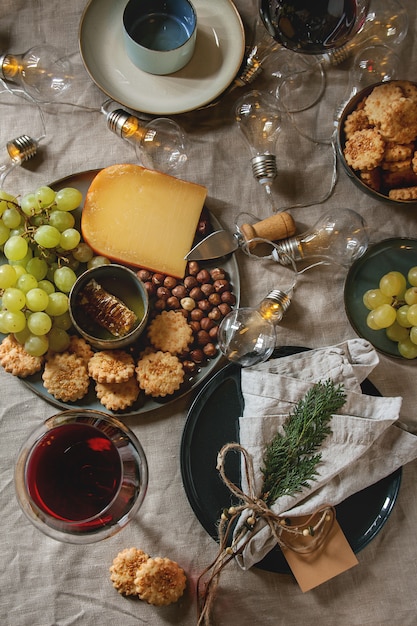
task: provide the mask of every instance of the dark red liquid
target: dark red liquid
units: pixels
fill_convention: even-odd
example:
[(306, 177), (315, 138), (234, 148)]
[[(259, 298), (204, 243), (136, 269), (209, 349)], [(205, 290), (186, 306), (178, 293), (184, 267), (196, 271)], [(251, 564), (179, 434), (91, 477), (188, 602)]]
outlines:
[[(37, 444), (29, 459), (27, 469), (27, 483), (30, 496), (40, 509), (58, 520), (76, 522), (96, 516), (111, 503), (118, 491), (121, 479), (121, 463), (118, 451), (110, 439), (96, 428), (86, 424), (75, 423), (59, 426), (50, 430)], [(104, 516), (99, 523), (103, 525), (111, 521)]]
[(260, 13), (265, 25), (273, 38), (286, 47), (295, 51), (313, 54), (323, 53), (336, 48), (345, 43), (355, 24), (356, 18), (356, 0), (296, 0), (292, 1), (286, 0), (261, 0)]

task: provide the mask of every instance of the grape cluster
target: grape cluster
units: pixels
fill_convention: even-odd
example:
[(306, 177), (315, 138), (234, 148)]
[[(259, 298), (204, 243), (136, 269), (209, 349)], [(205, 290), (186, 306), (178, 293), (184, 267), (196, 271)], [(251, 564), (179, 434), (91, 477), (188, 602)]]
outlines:
[(0, 332), (6, 334), (12, 333), (30, 355), (41, 356), (49, 350), (60, 352), (68, 347), (71, 322), (68, 310), (68, 295), (77, 277), (76, 270), (111, 262), (103, 257), (96, 257), (90, 247), (83, 242), (73, 213), (83, 199), (79, 190), (69, 187), (56, 191), (47, 186), (41, 186), (32, 193), (24, 195), (20, 201), (0, 189), (0, 246), (7, 261), (0, 266), (0, 292), (1, 296), (0, 319)]
[(406, 276), (398, 271), (390, 271), (381, 277), (378, 288), (367, 290), (363, 296), (363, 303), (369, 311), (366, 321), (369, 328), (373, 330), (385, 329), (386, 334), (389, 339), (397, 343), (399, 354), (405, 358), (410, 359), (417, 358), (417, 266), (412, 266)]

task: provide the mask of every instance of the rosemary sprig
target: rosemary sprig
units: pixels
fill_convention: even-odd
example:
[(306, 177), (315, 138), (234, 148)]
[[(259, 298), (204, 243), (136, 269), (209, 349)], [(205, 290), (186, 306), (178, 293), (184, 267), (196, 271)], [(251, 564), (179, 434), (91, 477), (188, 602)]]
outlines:
[(283, 425), (283, 433), (277, 433), (266, 448), (263, 459), (264, 466), (261, 470), (263, 475), (262, 498), (269, 507), (282, 495), (293, 495), (309, 485), (308, 481), (316, 480), (317, 466), (322, 456), (318, 449), (324, 440), (331, 432), (329, 424), (332, 414), (345, 404), (346, 398), (342, 384), (337, 386), (330, 380), (315, 384), (298, 403)]

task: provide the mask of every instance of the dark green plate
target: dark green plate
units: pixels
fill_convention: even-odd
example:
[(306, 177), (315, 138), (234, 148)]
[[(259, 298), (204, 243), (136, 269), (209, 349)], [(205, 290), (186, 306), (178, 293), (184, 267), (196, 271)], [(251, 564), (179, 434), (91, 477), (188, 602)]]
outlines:
[[(217, 539), (217, 522), (223, 509), (234, 503), (230, 493), (221, 480), (216, 469), (217, 453), (225, 443), (239, 441), (239, 419), (243, 411), (243, 397), (241, 391), (240, 367), (230, 363), (215, 375), (202, 389), (191, 406), (183, 433), (181, 445), (181, 470), (184, 487), (189, 501), (200, 523), (213, 538)], [(336, 506), (337, 518), (354, 552), (358, 553), (376, 536), (386, 522), (394, 506), (400, 487), (402, 472), (401, 468), (389, 476), (353, 496)], [(290, 573), (290, 569), (280, 549), (276, 547), (258, 564), (259, 568), (276, 573)], [(229, 478), (240, 485), (240, 459), (238, 455), (229, 455), (226, 464), (226, 471)], [(285, 347), (275, 352), (273, 356), (278, 358), (306, 350), (300, 347)], [(369, 395), (381, 395), (369, 380), (365, 380), (362, 386), (363, 392)]]
[(368, 248), (364, 255), (352, 264), (348, 272), (345, 283), (344, 294), (345, 309), (350, 323), (357, 334), (368, 341), (379, 351), (391, 357), (403, 358), (398, 351), (397, 344), (386, 337), (385, 330), (371, 330), (365, 322), (369, 311), (363, 304), (363, 294), (370, 289), (378, 288), (379, 282), (383, 275), (391, 271), (400, 271), (406, 276), (410, 268), (417, 265), (417, 239), (407, 238), (390, 238), (382, 241)]

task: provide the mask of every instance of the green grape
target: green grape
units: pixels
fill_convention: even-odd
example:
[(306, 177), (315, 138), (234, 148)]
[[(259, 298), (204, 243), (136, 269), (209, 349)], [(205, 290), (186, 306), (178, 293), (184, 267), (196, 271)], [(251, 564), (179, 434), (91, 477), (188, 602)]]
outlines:
[(70, 343), (70, 337), (66, 330), (53, 326), (48, 334), (49, 349), (54, 352), (61, 352), (65, 351), (68, 347)]
[(35, 194), (36, 193), (28, 193), (23, 196), (20, 203), (20, 206), (24, 214), (29, 217), (42, 213), (42, 207), (40, 206)]
[(415, 359), (417, 356), (417, 345), (412, 342), (410, 338), (405, 340), (398, 343), (398, 348), (400, 355), (407, 359)]
[(407, 278), (411, 286), (417, 286), (417, 266), (414, 266), (409, 270)]
[(16, 283), (17, 288), (21, 290), (25, 293), (26, 293), (30, 290), (38, 287), (38, 282), (34, 276), (30, 274), (26, 273), (21, 276), (18, 279)]
[(410, 326), (417, 326), (417, 304), (414, 304), (410, 306), (407, 312), (407, 318)]
[(69, 293), (77, 278), (75, 272), (71, 268), (67, 267), (62, 267), (55, 270), (54, 275), (54, 282), (57, 288), (61, 291), (65, 293)]
[(28, 309), (33, 312), (45, 311), (48, 305), (50, 296), (44, 291), (38, 287), (28, 291), (26, 294), (26, 305)]
[(48, 225), (42, 225), (35, 231), (34, 239), (38, 245), (47, 248), (53, 248), (59, 245), (61, 234), (58, 229), (52, 226)]
[(27, 320), (27, 325), (31, 333), (38, 336), (42, 335), (46, 335), (51, 330), (52, 326), (52, 321), (48, 314), (42, 311), (38, 311), (40, 312), (35, 312), (30, 315)]
[(12, 312), (19, 311), (23, 309), (26, 303), (25, 293), (15, 287), (9, 287), (3, 292), (2, 301), (2, 306)]
[(7, 334), (10, 332), (6, 326), (6, 322), (5, 317), (6, 319), (7, 311), (5, 310), (0, 310), (0, 333)]
[(21, 331), (16, 333), (14, 333), (15, 340), (22, 345), (24, 345), (25, 341), (29, 338), (30, 332), (27, 326)]
[(409, 328), (411, 324), (409, 323), (407, 315), (409, 307), (409, 305), (404, 305), (397, 309), (396, 318), (397, 323), (401, 326), (407, 328)]
[(381, 279), (379, 285), (380, 290), (386, 295), (391, 296), (398, 296), (404, 292), (406, 288), (406, 280), (405, 276), (401, 273), (397, 271), (391, 271), (384, 275)]
[(372, 309), (367, 316), (366, 321), (367, 326), (372, 330), (380, 330), (380, 327), (375, 323), (374, 318), (375, 313)]
[(61, 315), (53, 317), (53, 326), (64, 330), (69, 330), (72, 326), (72, 322), (68, 311)]
[(10, 229), (6, 226), (2, 220), (0, 220), (0, 245), (3, 245), (8, 239), (10, 235)]
[(31, 334), (25, 342), (24, 347), (27, 353), (33, 356), (41, 356), (45, 354), (48, 350), (49, 346), (49, 342), (47, 336), (37, 336)]
[(81, 237), (79, 232), (74, 228), (68, 228), (61, 233), (61, 237), (59, 245), (63, 250), (68, 251), (72, 250), (78, 246)]
[[(43, 280), (39, 280), (38, 287), (44, 291), (49, 295), (50, 295), (55, 292), (55, 288), (54, 284), (50, 281), (46, 279), (41, 279)], [(49, 307), (49, 302), (48, 305)]]
[(4, 211), (2, 216), (2, 220), (5, 226), (6, 226), (10, 229), (16, 228), (20, 225), (22, 218), (20, 212), (14, 207), (9, 207)]
[(395, 342), (403, 341), (408, 338), (409, 334), (408, 328), (402, 327), (395, 321), (391, 326), (386, 329), (386, 336), (391, 340)]
[(103, 256), (97, 255), (99, 256), (93, 256), (89, 262), (87, 264), (88, 269), (104, 265), (111, 264), (111, 261), (107, 258)]
[(58, 210), (65, 211), (72, 211), (76, 209), (81, 203), (82, 199), (82, 195), (80, 191), (74, 188), (68, 187), (60, 190), (56, 193), (55, 199), (56, 205)]
[(82, 242), (72, 251), (73, 257), (78, 261), (82, 263), (88, 263), (92, 259), (94, 255), (93, 251), (88, 244)]
[(68, 311), (69, 304), (69, 300), (68, 296), (64, 293), (58, 291), (49, 294), (49, 299), (47, 307), (45, 308), (45, 312), (49, 315), (54, 317), (62, 315)]
[(27, 240), (20, 236), (12, 236), (5, 242), (4, 247), (4, 254), (8, 260), (14, 261), (18, 261), (23, 259), (27, 255), (28, 251), (28, 245)]
[(13, 267), (14, 268), (16, 275), (16, 280), (18, 280), (22, 275), (27, 273), (26, 269), (22, 266), (24, 265), (16, 264), (14, 262)]
[(37, 200), (39, 205), (43, 208), (50, 207), (53, 203), (55, 199), (56, 194), (54, 190), (47, 186), (40, 186), (35, 192), (35, 196)]
[(17, 200), (15, 197), (0, 189), (0, 217), (4, 212), (10, 205), (11, 204), (17, 205)]
[(417, 304), (417, 287), (413, 286), (409, 288), (405, 291), (404, 298), (405, 301), (408, 305)]
[(417, 326), (412, 326), (414, 327), (411, 327), (409, 335), (410, 340), (415, 344), (417, 344)]
[(26, 271), (34, 276), (39, 281), (45, 278), (48, 268), (47, 262), (45, 260), (38, 257), (34, 257), (30, 259), (26, 265)]
[(16, 260), (10, 260), (10, 264), (13, 265), (18, 265), (24, 268), (26, 268), (26, 266), (29, 260), (33, 257), (33, 253), (31, 248), (28, 247), (27, 253), (26, 254), (22, 259)]
[(59, 267), (57, 262), (56, 261), (52, 261), (54, 262), (48, 264), (48, 269), (46, 278), (52, 282), (53, 284), (54, 282), (54, 276), (55, 272), (58, 268)]
[(25, 226), (26, 225), (22, 224), (17, 228), (13, 229), (10, 230), (10, 232), (9, 236), (16, 236), (14, 235), (22, 236), (25, 232)]
[(22, 311), (4, 311), (4, 316), (3, 320), (6, 333), (14, 333), (22, 331), (26, 326), (26, 322), (27, 324), (25, 313)]
[(62, 233), (64, 231), (69, 228), (73, 228), (75, 224), (75, 219), (72, 213), (57, 210), (53, 210), (50, 214), (49, 220), (49, 224), (54, 227)]
[(15, 285), (17, 278), (16, 271), (15, 267), (8, 264), (0, 265), (0, 289), (6, 289)]
[(373, 311), (373, 320), (376, 326), (380, 328), (387, 328), (393, 324), (396, 319), (396, 310), (388, 304), (382, 304)]
[(371, 289), (367, 290), (363, 296), (363, 302), (366, 307), (370, 310), (372, 310), (383, 304), (391, 304), (393, 298), (382, 293), (381, 289)]

